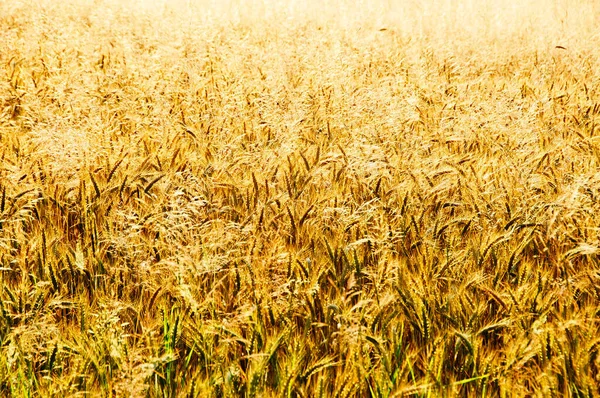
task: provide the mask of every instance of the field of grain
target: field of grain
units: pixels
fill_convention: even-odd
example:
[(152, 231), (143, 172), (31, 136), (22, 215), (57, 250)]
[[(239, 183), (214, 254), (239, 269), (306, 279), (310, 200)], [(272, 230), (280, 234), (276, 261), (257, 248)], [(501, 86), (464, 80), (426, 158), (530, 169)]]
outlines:
[(243, 0), (138, 1), (134, 0), (0, 0), (0, 395), (12, 397), (182, 397), (599, 396), (600, 378), (600, 3), (590, 0), (459, 1)]

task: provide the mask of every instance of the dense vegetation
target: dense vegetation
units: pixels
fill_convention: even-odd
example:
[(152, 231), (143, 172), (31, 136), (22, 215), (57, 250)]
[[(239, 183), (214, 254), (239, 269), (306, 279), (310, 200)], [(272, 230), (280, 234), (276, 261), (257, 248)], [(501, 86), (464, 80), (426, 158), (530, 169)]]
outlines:
[(0, 396), (232, 397), (237, 396), (335, 397), (450, 396), (599, 396), (600, 340), (600, 126), (600, 5), (592, 1), (529, 0), (520, 2), (464, 1), (387, 2), (383, 1), (208, 1), (152, 2), (99, 0), (37, 1), (0, 1)]

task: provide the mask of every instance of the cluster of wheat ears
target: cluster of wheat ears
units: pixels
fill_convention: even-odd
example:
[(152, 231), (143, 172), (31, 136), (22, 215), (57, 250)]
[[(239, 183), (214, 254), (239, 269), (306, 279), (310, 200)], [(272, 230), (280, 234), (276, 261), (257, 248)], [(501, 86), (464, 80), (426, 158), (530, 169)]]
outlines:
[(598, 396), (600, 380), (600, 36), (600, 5), (593, 0), (461, 1), (266, 1), (6, 0), (0, 2), (0, 396), (213, 397), (278, 397), (501, 396)]

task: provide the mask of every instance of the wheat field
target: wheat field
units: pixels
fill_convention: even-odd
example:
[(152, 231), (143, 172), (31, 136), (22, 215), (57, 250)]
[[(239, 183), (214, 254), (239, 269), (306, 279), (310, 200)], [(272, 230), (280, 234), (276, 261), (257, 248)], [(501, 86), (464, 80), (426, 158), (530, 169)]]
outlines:
[(155, 0), (4, 0), (0, 4), (0, 395), (10, 397), (452, 397), (600, 396), (600, 2), (589, 0), (458, 1), (332, 0)]

